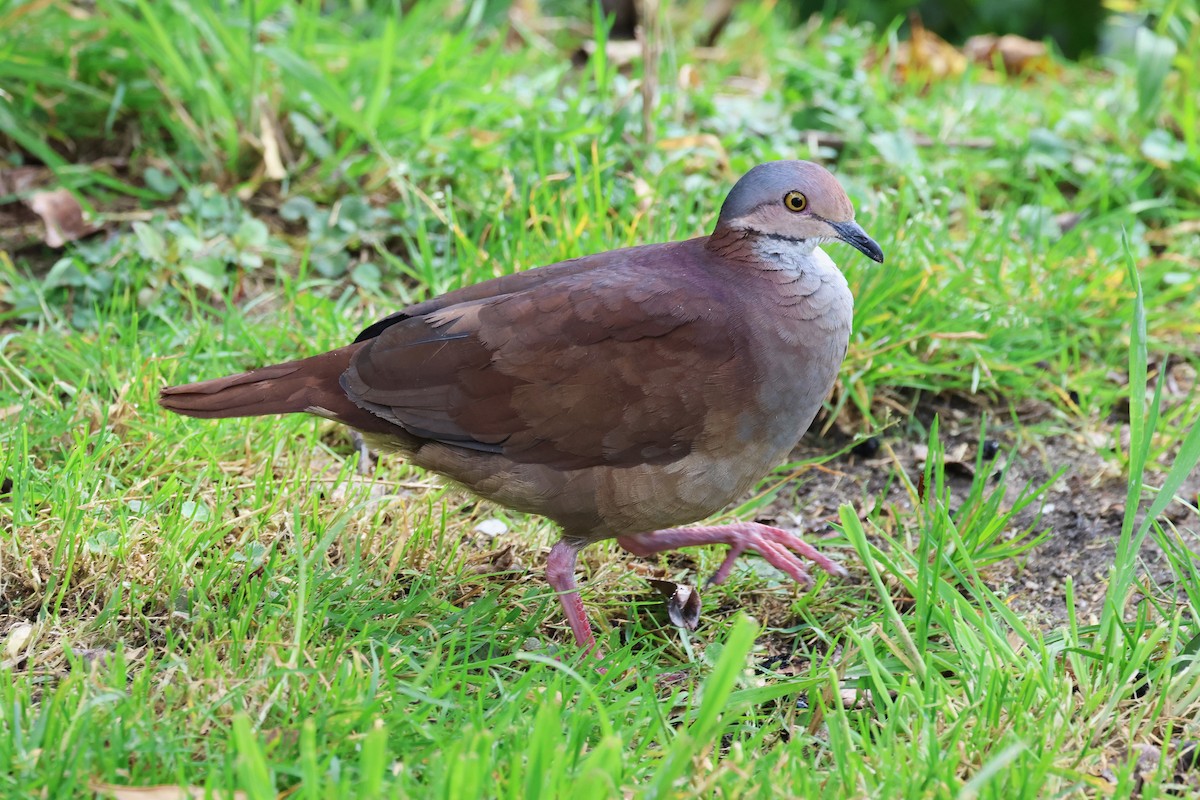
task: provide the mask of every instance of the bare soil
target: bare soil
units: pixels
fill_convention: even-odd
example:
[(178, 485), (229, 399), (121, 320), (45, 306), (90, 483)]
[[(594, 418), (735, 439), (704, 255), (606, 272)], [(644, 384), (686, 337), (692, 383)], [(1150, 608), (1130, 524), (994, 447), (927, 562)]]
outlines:
[[(1042, 498), (1014, 516), (1014, 532), (1031, 527), (1050, 532), (1045, 540), (1021, 557), (996, 564), (984, 573), (994, 591), (1010, 600), (1010, 605), (1046, 629), (1058, 628), (1067, 618), (1064, 588), (1067, 577), (1073, 578), (1078, 621), (1089, 625), (1098, 616), (1119, 539), (1126, 503), (1126, 478), (1111, 448), (1119, 436), (1128, 432), (1120, 421), (1094, 425), (1085, 433), (1078, 424), (1054, 424), (1046, 408), (1027, 413), (1019, 423), (990, 424), (982, 442), (977, 410), (945, 405), (920, 410), (916, 417), (931, 420), (936, 412), (941, 422), (941, 438), (946, 454), (946, 479), (952, 510), (965, 500), (972, 486), (978, 448), (998, 456), (985, 464), (988, 491), (1005, 491), (1005, 509), (1026, 490), (1051, 483)], [(894, 474), (901, 468), (916, 485), (923, 471), (928, 439), (915, 433), (889, 435), (823, 465), (827, 475), (818, 475), (781, 494), (759, 519), (794, 525), (793, 514), (803, 514), (803, 529), (818, 538), (837, 519), (837, 507), (848, 502), (865, 518), (870, 510), (892, 506), (900, 517), (912, 506), (910, 493)], [(1166, 558), (1151, 536), (1147, 538), (1140, 552), (1142, 574), (1166, 587), (1174, 578)], [(795, 453), (796, 458), (812, 458), (844, 446), (847, 437), (834, 432), (823, 437), (806, 436)], [(1174, 502), (1163, 515), (1172, 522), (1197, 532), (1198, 519), (1187, 507)], [(1180, 495), (1195, 504), (1200, 487), (1200, 474), (1192, 472)], [(1169, 456), (1154, 465), (1165, 472)], [(1147, 475), (1147, 482), (1154, 485), (1156, 475)]]

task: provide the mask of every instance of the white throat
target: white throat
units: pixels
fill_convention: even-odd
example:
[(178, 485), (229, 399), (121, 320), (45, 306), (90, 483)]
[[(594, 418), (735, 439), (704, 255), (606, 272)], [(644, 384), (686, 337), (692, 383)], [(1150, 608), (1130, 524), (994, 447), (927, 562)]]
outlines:
[(806, 320), (816, 320), (819, 326), (842, 329), (848, 335), (852, 317), (853, 298), (845, 278), (829, 256), (818, 245), (820, 240), (794, 241), (764, 238), (752, 244), (755, 253), (766, 268), (764, 274), (769, 275), (781, 294), (808, 298), (805, 304), (792, 306), (789, 311)]
[(805, 274), (828, 281), (835, 273), (840, 280), (840, 272), (830, 258), (818, 245), (829, 240), (815, 237), (803, 240), (761, 237), (751, 245), (756, 255), (765, 262), (775, 264), (792, 273)]

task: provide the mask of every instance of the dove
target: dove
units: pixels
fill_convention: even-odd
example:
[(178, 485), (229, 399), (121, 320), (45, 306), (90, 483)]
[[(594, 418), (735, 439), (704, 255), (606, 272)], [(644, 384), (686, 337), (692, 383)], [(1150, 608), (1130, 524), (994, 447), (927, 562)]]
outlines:
[(753, 522), (688, 527), (734, 502), (787, 456), (808, 428), (834, 384), (851, 335), (853, 299), (847, 281), (821, 245), (839, 241), (882, 263), (882, 248), (856, 223), (853, 205), (832, 173), (810, 161), (783, 160), (755, 165), (729, 191), (710, 235), (593, 254), (488, 280), (406, 307), (369, 325), (350, 344), (324, 353), (161, 391), (159, 402), (166, 409), (192, 417), (215, 418), (304, 413), (331, 419), (357, 430), (377, 451), (391, 451), (503, 507), (547, 517), (562, 533), (547, 555), (546, 574), (580, 648), (594, 651), (594, 636), (576, 585), (576, 557), (584, 546), (610, 538), (637, 557), (698, 545), (727, 544), (729, 553), (708, 583), (724, 582), (740, 554), (752, 550), (806, 588), (813, 583), (804, 559), (835, 576), (846, 570), (791, 532)]

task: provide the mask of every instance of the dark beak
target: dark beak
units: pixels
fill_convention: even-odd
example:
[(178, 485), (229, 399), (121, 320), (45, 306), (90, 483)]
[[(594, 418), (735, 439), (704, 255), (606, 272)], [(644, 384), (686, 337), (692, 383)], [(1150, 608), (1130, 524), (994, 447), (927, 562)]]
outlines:
[(857, 249), (876, 262), (883, 263), (884, 255), (879, 245), (856, 223), (852, 221), (846, 222), (829, 222), (836, 232), (838, 239)]

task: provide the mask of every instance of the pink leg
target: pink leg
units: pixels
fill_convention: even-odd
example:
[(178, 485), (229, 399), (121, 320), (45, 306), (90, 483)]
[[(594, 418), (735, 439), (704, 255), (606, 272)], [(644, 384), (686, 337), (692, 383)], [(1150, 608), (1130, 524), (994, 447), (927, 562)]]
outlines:
[(595, 644), (592, 632), (575, 581), (575, 563), (580, 546), (562, 538), (552, 547), (547, 559), (546, 576), (550, 585), (558, 595), (560, 602), (578, 645), (587, 653), (595, 651)]
[(806, 557), (829, 574), (842, 577), (848, 574), (842, 566), (828, 559), (793, 533), (757, 523), (745, 522), (728, 525), (687, 528), (674, 528), (620, 537), (616, 541), (633, 555), (644, 556), (684, 547), (714, 544), (726, 544), (730, 546), (729, 554), (707, 583), (720, 584), (727, 578), (737, 557), (747, 549), (752, 549), (761, 555), (773, 566), (784, 572), (805, 587), (811, 586), (812, 580), (805, 565), (797, 558), (796, 553)]

